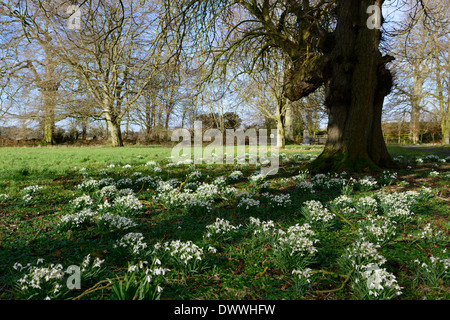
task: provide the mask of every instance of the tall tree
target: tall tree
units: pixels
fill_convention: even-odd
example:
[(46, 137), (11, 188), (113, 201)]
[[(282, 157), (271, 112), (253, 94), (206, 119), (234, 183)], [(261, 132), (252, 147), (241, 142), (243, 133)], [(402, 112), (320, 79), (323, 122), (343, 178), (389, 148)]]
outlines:
[(381, 30), (376, 28), (370, 29), (367, 25), (368, 17), (367, 10), (371, 5), (375, 5), (381, 10), (384, 1), (362, 0), (337, 1), (337, 20), (336, 27), (332, 34), (334, 42), (331, 51), (325, 52), (326, 66), (322, 71), (327, 73), (324, 78), (325, 82), (326, 94), (325, 104), (329, 112), (328, 133), (328, 139), (323, 152), (316, 161), (315, 167), (321, 169), (350, 170), (365, 170), (380, 167), (391, 167), (396, 166), (387, 150), (383, 136), (381, 126), (382, 110), (385, 96), (390, 92), (392, 85), (392, 75), (385, 65), (393, 59), (380, 53)]
[[(40, 118), (41, 126), (43, 130), (43, 142), (47, 144), (54, 144), (54, 134), (55, 128), (56, 108), (58, 97), (58, 90), (60, 86), (62, 75), (60, 62), (57, 54), (54, 49), (55, 39), (55, 31), (45, 18), (44, 14), (40, 8), (40, 3), (36, 0), (31, 0), (27, 2), (26, 7), (20, 5), (20, 1), (16, 7), (11, 1), (2, 3), (2, 7), (7, 8), (7, 21), (11, 22), (16, 30), (9, 30), (10, 41), (14, 41), (18, 47), (23, 51), (17, 58), (17, 62), (21, 67), (16, 69), (16, 74), (10, 75), (19, 78), (23, 77), (39, 90), (42, 102), (40, 107), (42, 116)], [(23, 15), (27, 11), (26, 28), (26, 34), (22, 32)], [(24, 73), (27, 68), (28, 74)]]
[[(136, 102), (157, 72), (162, 68), (163, 64), (160, 60), (162, 47), (165, 41), (155, 41), (160, 36), (159, 11), (157, 1), (140, 1), (136, 0), (115, 2), (92, 0), (84, 1), (75, 12), (79, 9), (82, 13), (75, 22), (75, 31), (71, 24), (73, 11), (70, 11), (70, 2), (62, 2), (60, 6), (49, 7), (45, 2), (39, 0), (42, 15), (55, 31), (54, 40), (59, 59), (70, 66), (81, 77), (89, 91), (90, 96), (96, 103), (99, 108), (99, 113), (108, 124), (112, 145), (115, 147), (124, 145), (121, 130), (121, 123), (131, 106)], [(169, 56), (170, 48), (166, 47)]]
[[(379, 0), (292, 1), (186, 1), (178, 5), (180, 9), (179, 21), (184, 22), (188, 19), (203, 26), (229, 26), (228, 31), (221, 42), (216, 35), (214, 43), (222, 45), (215, 52), (213, 65), (226, 67), (226, 57), (235, 52), (237, 46), (252, 43), (256, 48), (253, 53), (256, 60), (272, 49), (280, 50), (290, 58), (291, 65), (285, 85), (285, 96), (292, 101), (298, 100), (325, 85), (326, 95), (325, 104), (329, 113), (328, 140), (323, 152), (312, 165), (313, 169), (352, 170), (364, 170), (396, 166), (388, 152), (383, 137), (381, 127), (381, 119), (384, 97), (390, 92), (392, 85), (392, 76), (386, 66), (393, 58), (380, 52), (381, 30), (377, 28), (369, 28), (367, 22), (370, 17), (367, 12), (369, 7), (375, 5), (380, 11), (385, 1)], [(210, 16), (215, 22), (201, 23), (199, 17)], [(210, 34), (212, 30), (203, 29), (204, 34)], [(381, 15), (377, 20), (382, 24)]]

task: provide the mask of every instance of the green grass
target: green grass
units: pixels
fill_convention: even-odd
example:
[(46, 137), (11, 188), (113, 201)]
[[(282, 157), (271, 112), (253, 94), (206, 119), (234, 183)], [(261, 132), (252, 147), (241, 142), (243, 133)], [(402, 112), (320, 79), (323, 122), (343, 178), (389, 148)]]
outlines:
[[(82, 283), (82, 289), (68, 293), (65, 298), (74, 298), (102, 280), (112, 279), (125, 273), (132, 256), (117, 256), (113, 248), (115, 241), (128, 232), (110, 233), (100, 232), (91, 226), (59, 234), (56, 227), (63, 215), (75, 212), (69, 202), (84, 193), (76, 188), (85, 178), (100, 179), (107, 177), (117, 180), (132, 176), (136, 172), (141, 172), (143, 176), (160, 176), (163, 180), (176, 179), (184, 181), (189, 172), (185, 167), (163, 167), (162, 173), (155, 173), (145, 165), (150, 159), (162, 164), (171, 155), (171, 148), (153, 146), (149, 147), (99, 148), (0, 148), (0, 194), (9, 194), (9, 198), (0, 203), (0, 299), (19, 299), (20, 291), (15, 288), (15, 281), (22, 275), (11, 267), (17, 262), (34, 264), (39, 257), (50, 263), (60, 263), (64, 266), (79, 265), (87, 254), (105, 259), (103, 275)], [(337, 262), (347, 246), (354, 242), (359, 234), (344, 220), (332, 231), (317, 231), (319, 241), (316, 259), (310, 267), (317, 272), (307, 293), (298, 295), (293, 288), (293, 279), (290, 272), (283, 271), (273, 258), (273, 245), (266, 241), (256, 240), (244, 226), (227, 241), (209, 241), (204, 238), (206, 226), (214, 222), (217, 217), (225, 219), (234, 225), (246, 225), (251, 217), (274, 221), (278, 228), (284, 229), (305, 221), (301, 213), (302, 204), (308, 200), (320, 200), (323, 204), (339, 195), (341, 190), (320, 190), (313, 194), (300, 192), (289, 178), (298, 174), (301, 164), (285, 160), (276, 176), (268, 178), (271, 194), (290, 194), (292, 202), (287, 208), (275, 210), (264, 204), (256, 211), (238, 211), (234, 198), (215, 202), (212, 212), (200, 215), (179, 210), (168, 210), (153, 200), (154, 191), (135, 185), (133, 189), (146, 206), (133, 220), (138, 224), (132, 231), (142, 233), (149, 245), (170, 240), (192, 241), (205, 249), (212, 245), (218, 251), (214, 254), (205, 253), (204, 262), (205, 269), (191, 275), (173, 266), (165, 266), (173, 269), (164, 278), (162, 298), (167, 299), (357, 299), (353, 287), (344, 281), (346, 276), (339, 268)], [(420, 230), (426, 222), (448, 237), (449, 219), (449, 183), (443, 176), (450, 171), (447, 163), (431, 163), (417, 164), (408, 160), (429, 154), (392, 146), (389, 151), (395, 157), (404, 156), (405, 167), (399, 170), (397, 182), (406, 181), (410, 184), (406, 187), (396, 183), (384, 189), (397, 192), (419, 189), (423, 186), (435, 188), (436, 195), (417, 204), (415, 221), (400, 228), (397, 237), (381, 249), (382, 253), (387, 260), (385, 267), (394, 274), (404, 290), (399, 299), (449, 299), (448, 285), (432, 286), (416, 280), (416, 269), (412, 261), (440, 253), (446, 245), (425, 244), (417, 240), (410, 240), (406, 235)], [(226, 176), (237, 169), (231, 166), (202, 165), (195, 168), (203, 173), (202, 181), (211, 182), (215, 177)], [(291, 145), (281, 152), (289, 156), (300, 153), (318, 155), (323, 147)], [(252, 190), (247, 177), (256, 171), (253, 166), (238, 167), (244, 174), (244, 178), (230, 184), (240, 190)], [(103, 289), (84, 295), (82, 299), (111, 299), (111, 291), (106, 282)], [(37, 184), (43, 187), (28, 203), (23, 200), (23, 188)], [(377, 190), (365, 192), (354, 191), (351, 196), (356, 199), (368, 195), (374, 195)], [(438, 170), (440, 175), (431, 179), (428, 175), (431, 170)], [(107, 168), (111, 164), (115, 164), (116, 168)], [(123, 168), (127, 163), (132, 167)]]

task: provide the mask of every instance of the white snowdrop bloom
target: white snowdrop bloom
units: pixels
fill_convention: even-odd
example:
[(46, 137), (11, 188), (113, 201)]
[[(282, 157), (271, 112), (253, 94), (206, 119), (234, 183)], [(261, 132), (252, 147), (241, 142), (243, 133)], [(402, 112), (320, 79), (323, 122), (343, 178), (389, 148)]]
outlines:
[(44, 188), (38, 185), (32, 185), (34, 186), (29, 186), (23, 189), (22, 192), (26, 194), (33, 195), (31, 194), (35, 194), (39, 191), (43, 189)]
[(309, 255), (313, 254), (318, 251), (314, 244), (319, 241), (316, 239), (312, 239), (311, 237), (315, 236), (315, 232), (311, 228), (310, 224), (296, 224), (296, 225), (289, 227), (286, 232), (280, 230), (280, 235), (276, 242), (274, 247), (275, 251), (286, 251), (291, 257), (295, 254), (301, 256)]
[(104, 259), (96, 258), (94, 261), (93, 267), (96, 268), (102, 267), (101, 266), (104, 262), (105, 260)]
[(228, 177), (230, 180), (235, 181), (240, 179), (243, 175), (243, 173), (241, 171), (237, 170), (238, 171), (233, 171)]
[(331, 202), (332, 205), (340, 209), (343, 208), (350, 206), (353, 204), (353, 199), (349, 197), (346, 195), (341, 195), (339, 196), (333, 200)]
[(106, 213), (101, 215), (100, 216), (97, 220), (97, 224), (102, 227), (111, 231), (124, 230), (137, 226), (137, 224), (135, 223), (130, 219), (126, 217), (121, 216), (117, 214)]
[(209, 246), (208, 248), (208, 252), (212, 253), (216, 253), (217, 251), (217, 249), (213, 247)]
[(368, 176), (366, 176), (358, 180), (357, 184), (358, 184), (360, 188), (366, 191), (371, 190), (377, 187), (377, 182), (374, 177)]
[(133, 272), (137, 270), (137, 266), (135, 265), (131, 265), (130, 267), (129, 265), (128, 272), (132, 273), (130, 272)]
[(361, 213), (361, 214), (365, 214), (370, 211), (371, 213), (375, 213), (378, 212), (378, 205), (377, 200), (369, 196), (367, 196), (358, 199), (355, 204), (355, 209)]
[(305, 268), (304, 270), (293, 270), (292, 273), (293, 274), (297, 275), (299, 279), (305, 279), (309, 284), (311, 281), (311, 279), (310, 279), (313, 274), (313, 270), (309, 268)]
[(306, 219), (308, 223), (309, 223), (316, 228), (323, 229), (333, 226), (335, 219), (336, 215), (328, 210), (320, 201), (312, 200), (306, 201), (303, 205), (302, 212)]
[(359, 221), (359, 227), (358, 231), (366, 238), (371, 242), (382, 245), (394, 237), (396, 233), (396, 222), (389, 219), (389, 218), (381, 216), (369, 215), (364, 219)]
[(162, 169), (160, 167), (156, 166), (154, 167), (153, 167), (152, 171), (155, 173), (161, 173), (162, 171)]
[(21, 264), (17, 262), (13, 265), (13, 269), (16, 270), (17, 270), (21, 271), (23, 268), (22, 264)]
[(314, 186), (314, 184), (312, 182), (308, 181), (301, 181), (297, 184), (297, 188), (301, 190), (302, 192), (307, 193), (315, 193)]
[[(158, 243), (154, 245), (155, 252), (161, 250), (168, 253), (174, 259), (180, 263), (184, 265), (188, 265), (190, 263), (194, 263), (198, 261), (202, 260), (203, 249), (198, 246), (191, 241), (183, 242), (179, 240), (173, 240), (162, 243)], [(160, 272), (165, 272), (165, 269), (160, 268)]]
[(352, 243), (352, 244), (344, 250), (346, 251), (343, 256), (350, 260), (353, 267), (359, 267), (365, 265), (369, 263), (373, 263), (379, 265), (383, 265), (386, 261), (385, 257), (379, 253), (380, 245), (369, 242), (364, 237)]
[(266, 192), (266, 196), (269, 198), (269, 202), (272, 207), (275, 208), (279, 207), (284, 208), (291, 204), (290, 194), (271, 195), (267, 193)]
[(435, 177), (439, 176), (439, 172), (438, 172), (434, 170), (432, 171), (427, 175), (430, 177)]
[(56, 228), (58, 228), (62, 230), (67, 230), (76, 229), (88, 224), (92, 223), (94, 218), (98, 213), (95, 211), (90, 210), (92, 209), (85, 209), (77, 213), (62, 216), (60, 221)]
[(228, 233), (237, 231), (240, 228), (233, 225), (227, 220), (219, 218), (216, 218), (216, 221), (212, 224), (206, 226), (207, 233), (207, 237), (209, 237), (228, 234)]
[(144, 165), (147, 166), (158, 166), (158, 164), (154, 161), (149, 161)]
[(260, 206), (260, 201), (252, 198), (250, 195), (246, 195), (241, 193), (239, 199), (239, 203), (238, 201), (237, 207), (243, 209), (248, 210), (252, 208), (256, 208)]
[(70, 204), (74, 206), (75, 209), (80, 209), (82, 208), (93, 204), (93, 201), (90, 195), (84, 195), (79, 197), (78, 197), (70, 201)]
[(131, 178), (122, 178), (117, 181), (115, 185), (116, 185), (118, 189), (121, 189), (129, 187), (133, 185), (133, 182)]
[(262, 181), (263, 179), (264, 181), (265, 175), (260, 173), (259, 173), (254, 175), (253, 175), (249, 177), (249, 180), (251, 184), (256, 184)]
[(143, 208), (143, 204), (140, 202), (138, 198), (131, 194), (124, 196), (122, 196), (114, 200), (113, 206), (123, 208), (129, 210), (139, 210)]
[(28, 202), (30, 202), (33, 198), (31, 195), (27, 194), (22, 197), (23, 201)]
[(133, 254), (137, 255), (147, 248), (147, 243), (145, 243), (143, 235), (140, 233), (129, 233), (125, 235), (121, 238), (122, 239), (116, 241), (116, 243), (112, 246), (115, 248), (122, 248), (127, 249)]
[(86, 180), (81, 183), (76, 187), (81, 190), (85, 190), (87, 191), (92, 190), (99, 187), (99, 183), (98, 181), (94, 179), (89, 179), (91, 180)]
[(367, 287), (369, 295), (372, 295), (376, 297), (381, 296), (383, 291), (388, 290), (394, 292), (394, 295), (400, 295), (403, 288), (398, 285), (396, 278), (393, 274), (388, 272), (385, 268), (379, 268), (377, 264), (372, 263), (367, 265), (361, 266), (359, 271)]

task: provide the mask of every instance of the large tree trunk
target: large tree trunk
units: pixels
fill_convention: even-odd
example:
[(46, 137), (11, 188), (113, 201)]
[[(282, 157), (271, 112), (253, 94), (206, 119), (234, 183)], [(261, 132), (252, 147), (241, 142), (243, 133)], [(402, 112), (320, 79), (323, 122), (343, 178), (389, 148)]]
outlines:
[(122, 147), (123, 145), (123, 141), (120, 126), (120, 122), (118, 123), (117, 121), (108, 119), (110, 120), (107, 121), (110, 133), (112, 147)]
[(328, 140), (323, 152), (311, 165), (312, 170), (331, 170), (366, 171), (396, 166), (388, 152), (383, 138), (381, 126), (381, 117), (384, 98), (390, 91), (392, 84), (392, 76), (385, 66), (391, 57), (383, 57), (379, 51), (380, 31), (376, 29), (371, 30), (367, 26), (368, 15), (366, 11), (369, 6), (375, 4), (381, 8), (384, 1), (362, 0), (342, 0), (338, 2), (337, 15), (337, 24), (335, 32), (335, 45), (330, 54), (329, 72), (326, 77), (326, 99), (325, 104), (329, 112), (328, 135)]
[(107, 130), (109, 127), (110, 136), (112, 147), (123, 147), (123, 142), (122, 135), (120, 125), (122, 117), (118, 114), (117, 110), (115, 110), (111, 100), (109, 97), (104, 97), (103, 104), (103, 109), (105, 117), (107, 124)]

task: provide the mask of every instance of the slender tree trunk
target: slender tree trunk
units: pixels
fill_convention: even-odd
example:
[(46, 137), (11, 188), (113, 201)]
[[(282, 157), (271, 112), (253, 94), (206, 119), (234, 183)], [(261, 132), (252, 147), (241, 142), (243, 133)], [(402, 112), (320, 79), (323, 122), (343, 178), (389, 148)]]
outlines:
[(390, 57), (383, 57), (379, 51), (380, 31), (376, 29), (371, 30), (367, 26), (367, 7), (376, 4), (381, 8), (384, 1), (362, 0), (340, 0), (337, 6), (337, 24), (335, 32), (335, 46), (330, 55), (330, 68), (326, 83), (326, 99), (325, 104), (329, 112), (328, 139), (323, 152), (311, 165), (311, 170), (366, 171), (396, 166), (387, 150), (381, 128), (381, 119), (384, 97), (389, 93), (392, 86), (392, 77), (390, 72), (386, 69), (385, 64), (390, 61)]
[(87, 123), (88, 121), (86, 117), (85, 117), (81, 119), (82, 129), (82, 140), (85, 141), (87, 140)]
[(447, 102), (447, 108), (445, 108), (445, 104), (443, 103), (441, 107), (441, 130), (444, 144), (450, 144), (450, 99), (448, 99)]
[(284, 117), (285, 110), (284, 106), (285, 102), (285, 98), (281, 97), (278, 102), (276, 112), (277, 133), (277, 148), (282, 149), (286, 148), (285, 147), (285, 138)]
[[(450, 144), (450, 99), (447, 98), (447, 101), (445, 101), (444, 96), (444, 90), (440, 75), (440, 69), (436, 73), (437, 78), (438, 90), (439, 107), (441, 120), (441, 131), (444, 144)], [(450, 85), (449, 88), (450, 90)]]
[(129, 125), (129, 109), (128, 107), (126, 114), (127, 115), (126, 122), (126, 127), (124, 137), (125, 140), (128, 139)]
[(55, 145), (54, 135), (55, 125), (55, 120), (56, 90), (53, 88), (42, 88), (43, 94), (44, 109), (43, 128), (44, 134), (43, 141), (47, 144)]
[(109, 125), (108, 124), (108, 120), (106, 120), (105, 131), (105, 139), (108, 140), (109, 140), (109, 128), (108, 130)]
[(419, 142), (420, 124), (420, 115), (421, 109), (420, 104), (422, 95), (423, 85), (424, 79), (419, 75), (415, 75), (414, 77), (413, 92), (411, 98), (411, 105), (410, 128), (410, 138), (413, 144), (417, 144)]
[(285, 136), (287, 141), (292, 142), (294, 141), (294, 137), (293, 118), (293, 109), (292, 102), (288, 100), (287, 102), (285, 114), (284, 124), (285, 132)]

